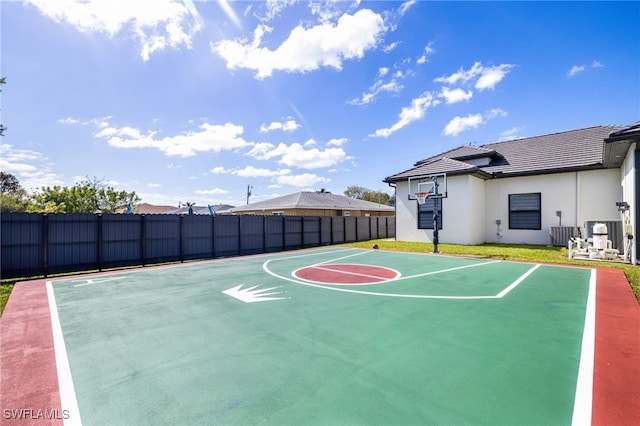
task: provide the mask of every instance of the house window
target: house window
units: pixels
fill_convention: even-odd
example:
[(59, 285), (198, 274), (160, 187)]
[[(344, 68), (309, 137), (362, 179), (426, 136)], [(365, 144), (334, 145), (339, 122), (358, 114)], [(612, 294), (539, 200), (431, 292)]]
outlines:
[(514, 229), (541, 230), (541, 193), (530, 193), (526, 194), (509, 194), (509, 229)]
[(351, 215), (350, 211), (343, 211), (343, 216), (346, 217), (350, 217)]
[(284, 216), (285, 214), (285, 212), (283, 211), (274, 211), (273, 210), (272, 215), (279, 216)]
[[(435, 199), (431, 198), (427, 198), (422, 205), (418, 204), (418, 229), (434, 229), (433, 212), (434, 211)], [(442, 214), (442, 200), (438, 199), (438, 228), (440, 231), (443, 227)]]

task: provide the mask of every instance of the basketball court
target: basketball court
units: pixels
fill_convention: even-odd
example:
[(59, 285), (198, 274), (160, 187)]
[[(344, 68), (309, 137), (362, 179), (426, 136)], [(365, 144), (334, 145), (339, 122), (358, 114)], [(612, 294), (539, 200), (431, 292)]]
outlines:
[(639, 308), (620, 270), (564, 267), (550, 265), (333, 247), (18, 283), (2, 318), (2, 424), (110, 424), (344, 424), (555, 425), (624, 424), (640, 413), (638, 329)]

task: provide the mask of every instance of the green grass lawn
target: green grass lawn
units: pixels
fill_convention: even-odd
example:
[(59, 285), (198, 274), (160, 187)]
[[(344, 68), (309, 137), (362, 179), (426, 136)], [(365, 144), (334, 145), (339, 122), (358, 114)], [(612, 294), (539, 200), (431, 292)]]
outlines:
[[(516, 261), (523, 261), (562, 264), (571, 265), (609, 267), (622, 269), (626, 276), (637, 299), (640, 304), (640, 267), (627, 264), (606, 262), (572, 260), (568, 258), (568, 249), (564, 247), (550, 247), (535, 245), (487, 244), (472, 246), (448, 244), (439, 244), (439, 253), (447, 255), (456, 255)], [(348, 244), (344, 246), (370, 248), (376, 243), (380, 249), (412, 252), (433, 252), (433, 243), (403, 242), (387, 239), (382, 239)], [(1, 316), (14, 284), (17, 280), (7, 280), (0, 283), (0, 316)]]

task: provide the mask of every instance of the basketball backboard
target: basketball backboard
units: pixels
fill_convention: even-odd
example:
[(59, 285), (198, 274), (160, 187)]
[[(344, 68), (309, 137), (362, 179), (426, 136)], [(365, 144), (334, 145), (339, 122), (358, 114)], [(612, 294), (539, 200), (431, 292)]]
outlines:
[(442, 173), (443, 174), (435, 174), (416, 177), (411, 177), (408, 179), (409, 189), (408, 199), (412, 200), (416, 200), (415, 192), (429, 192), (429, 198), (447, 198), (447, 183), (446, 174)]

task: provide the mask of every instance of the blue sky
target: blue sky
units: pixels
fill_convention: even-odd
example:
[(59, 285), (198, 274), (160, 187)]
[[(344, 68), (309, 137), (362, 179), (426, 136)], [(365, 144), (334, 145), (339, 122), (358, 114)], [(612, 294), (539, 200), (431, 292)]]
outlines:
[(351, 184), (393, 193), (382, 179), (411, 167), (415, 161), (466, 144), (479, 144), (606, 124), (628, 125), (640, 119), (640, 2), (489, 2), (279, 1), (117, 0), (1, 1), (1, 75), (8, 79), (2, 93), (2, 124), (7, 127), (0, 152), (1, 170), (14, 174), (28, 191), (50, 185), (71, 185), (87, 177), (100, 179), (119, 190), (134, 191), (148, 204), (245, 204), (247, 185), (253, 186), (251, 202), (301, 191), (325, 189), (340, 195)]

